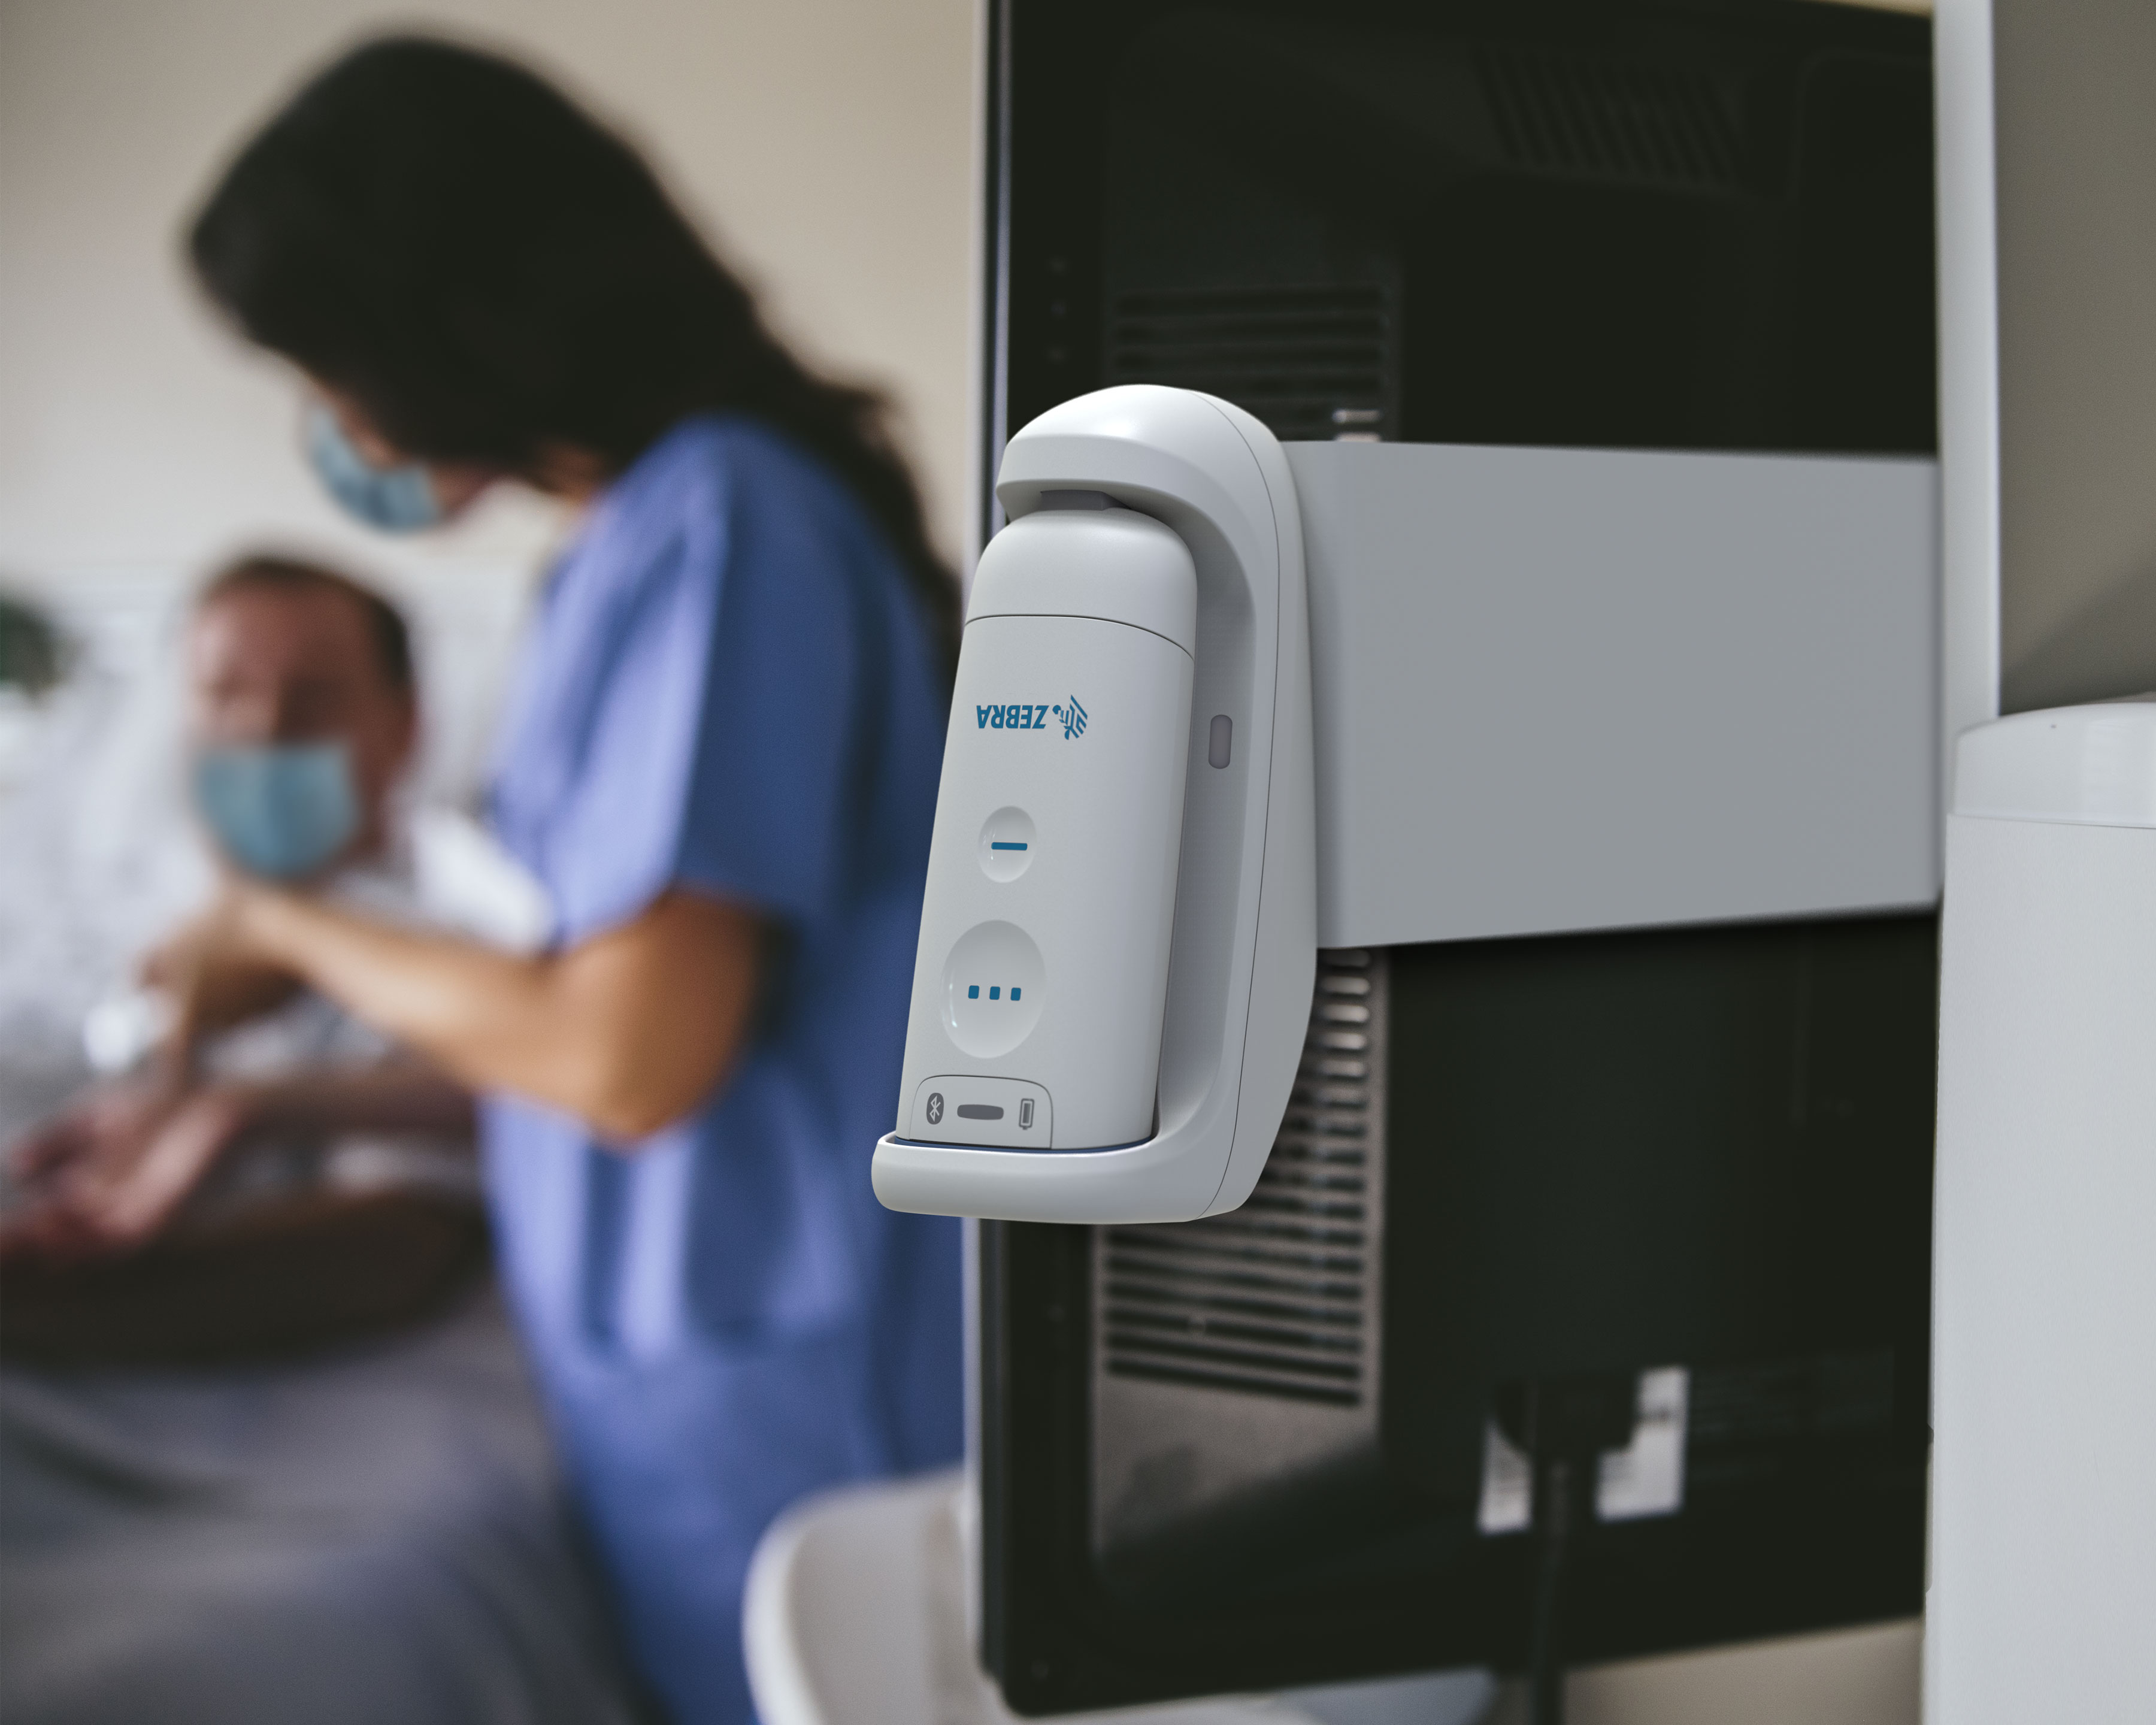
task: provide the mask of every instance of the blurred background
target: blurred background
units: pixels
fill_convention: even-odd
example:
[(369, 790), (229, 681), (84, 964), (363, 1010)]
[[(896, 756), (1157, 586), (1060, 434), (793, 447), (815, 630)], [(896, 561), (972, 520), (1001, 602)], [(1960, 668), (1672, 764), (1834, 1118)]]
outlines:
[[(180, 249), (194, 209), (247, 137), (322, 65), (367, 37), (418, 29), (509, 54), (553, 80), (646, 154), (676, 200), (755, 290), (781, 338), (828, 373), (886, 392), (945, 555), (964, 556), (975, 98), (973, 0), (388, 4), (355, 0), (0, 0), (0, 1150), (85, 1089), (92, 1009), (127, 999), (140, 955), (212, 892), (213, 870), (188, 809), (182, 650), (192, 593), (237, 555), (269, 551), (344, 570), (391, 595), (412, 624), (423, 733), (408, 804), (451, 813), (476, 805), (512, 644), (569, 521), (552, 504), (505, 485), (447, 531), (393, 540), (340, 513), (301, 455), (300, 380), (223, 328), (192, 285)], [(168, 1242), (79, 1272), (8, 1262), (7, 1363), (0, 1371), (0, 1713), (25, 1721), (270, 1718), (624, 1722), (646, 1716), (560, 1505), (554, 1453), (490, 1276), (467, 1147), (391, 1167), (370, 1140), (264, 1144)], [(0, 1214), (21, 1194), (0, 1174)]]
[[(294, 377), (222, 329), (186, 278), (178, 241), (195, 204), (239, 143), (310, 73), (356, 41), (389, 28), (434, 30), (512, 54), (555, 80), (648, 153), (680, 202), (757, 290), (781, 336), (831, 373), (886, 391), (926, 491), (940, 549), (968, 569), (976, 502), (968, 494), (978, 251), (976, 0), (0, 0), (0, 1145), (84, 1082), (83, 1015), (125, 978), (136, 954), (207, 890), (200, 848), (171, 842), (184, 828), (175, 648), (187, 596), (209, 571), (242, 549), (278, 548), (346, 567), (394, 594), (415, 622), (425, 725), (418, 795), (468, 807), (478, 793), (510, 644), (566, 523), (549, 505), (503, 486), (449, 530), (395, 542), (356, 526), (329, 501), (299, 454), (300, 393)], [(1917, 1631), (1902, 1624), (1764, 1649), (1730, 1650), (1600, 1674), (1582, 1714), (1600, 1721), (1775, 1717), (1774, 1697), (1807, 1697), (1815, 1717), (1914, 1719)], [(2066, 572), (2008, 563), (2003, 666), (2009, 710), (2129, 687), (2156, 626), (2156, 583), (2107, 541)], [(2072, 410), (2108, 358), (2065, 316), (2007, 357), (2008, 383)], [(2055, 515), (2095, 522), (2082, 493), (2118, 480), (2093, 470), (2043, 475)], [(2145, 450), (2119, 447), (2118, 462), (2146, 466)]]
[(415, 791), (424, 802), (468, 803), (477, 789), (510, 640), (562, 524), (547, 506), (503, 487), (449, 531), (395, 542), (355, 526), (330, 502), (298, 454), (300, 394), (291, 375), (222, 329), (185, 277), (178, 243), (189, 214), (238, 144), (312, 71), (356, 40), (391, 28), (427, 28), (510, 52), (560, 83), (647, 151), (692, 218), (747, 276), (782, 336), (818, 364), (891, 395), (946, 554), (964, 554), (975, 97), (972, 0), (805, 0), (782, 6), (634, 0), (604, 6), (487, 0), (411, 8), (347, 0), (0, 0), (0, 594), (54, 626), (57, 649), (13, 648), (25, 670), (0, 682), (0, 1139), (79, 1083), (81, 1014), (204, 886), (193, 850), (167, 842), (184, 818), (177, 768), (175, 630), (186, 594), (230, 555), (264, 546), (316, 557), (382, 585), (414, 620), (427, 731)]

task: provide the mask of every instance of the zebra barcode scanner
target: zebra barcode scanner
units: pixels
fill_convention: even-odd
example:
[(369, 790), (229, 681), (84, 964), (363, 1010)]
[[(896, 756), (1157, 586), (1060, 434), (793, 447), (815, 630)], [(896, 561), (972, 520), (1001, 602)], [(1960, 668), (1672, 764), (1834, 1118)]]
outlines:
[(1289, 1099), (1307, 1020), (1315, 964), (1315, 827), (1308, 639), (1300, 521), (1287, 461), (1270, 431), (1233, 405), (1189, 391), (1128, 385), (1067, 402), (1032, 422), (1007, 445), (996, 493), (1010, 520), (982, 554), (968, 607), (938, 794), (896, 1128), (877, 1144), (873, 1180), (880, 1201), (896, 1210), (1074, 1223), (1176, 1221), (1237, 1207), (1257, 1181)]

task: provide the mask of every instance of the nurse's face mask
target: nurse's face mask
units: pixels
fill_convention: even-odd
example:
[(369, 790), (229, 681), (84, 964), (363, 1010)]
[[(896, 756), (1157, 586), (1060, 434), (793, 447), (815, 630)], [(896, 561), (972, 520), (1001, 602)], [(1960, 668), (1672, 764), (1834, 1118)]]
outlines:
[(361, 812), (348, 746), (341, 742), (204, 746), (195, 754), (192, 786), (194, 805), (228, 861), (245, 873), (280, 882), (302, 880), (319, 871), (347, 846), (360, 829)]
[(420, 462), (407, 462), (388, 467), (372, 465), (356, 445), (332, 408), (318, 399), (308, 403), (303, 429), (304, 448), (310, 465), (329, 494), (348, 514), (365, 524), (390, 533), (410, 533), (439, 525), (448, 516), (427, 467)]

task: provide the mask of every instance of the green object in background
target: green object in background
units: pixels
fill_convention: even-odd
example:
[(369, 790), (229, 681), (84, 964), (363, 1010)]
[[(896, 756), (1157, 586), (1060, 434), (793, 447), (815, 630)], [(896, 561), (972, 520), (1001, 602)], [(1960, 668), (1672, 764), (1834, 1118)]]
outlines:
[(54, 625), (43, 614), (21, 601), (0, 593), (0, 688), (18, 688), (33, 695), (41, 693), (59, 680), (64, 668), (61, 639)]

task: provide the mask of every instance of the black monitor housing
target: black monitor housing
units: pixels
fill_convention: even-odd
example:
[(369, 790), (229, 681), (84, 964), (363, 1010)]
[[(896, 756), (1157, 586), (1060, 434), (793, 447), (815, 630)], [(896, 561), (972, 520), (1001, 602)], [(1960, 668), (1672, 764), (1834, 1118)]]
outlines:
[[(1325, 952), (1296, 1100), (1257, 1194), (1240, 1211), (1190, 1224), (1104, 1230), (983, 1223), (979, 1259), (982, 1653), (1014, 1707), (1037, 1713), (1458, 1666), (1526, 1663), (1533, 1578), (1529, 1542), (1509, 1522), (1501, 1445), (1537, 1396), (1681, 1368), (1681, 1508), (1587, 1523), (1571, 1555), (1566, 1650), (1584, 1661), (1908, 1616), (1922, 1609), (1936, 916), (1909, 904), (1872, 912), (1344, 948)], [(1002, 0), (991, 12), (985, 475), (1009, 432), (1056, 403), (1115, 382), (1178, 383), (1233, 399), (1290, 439), (1922, 458), (1935, 451), (1929, 25), (1922, 19), (1812, 3), (1140, 3), (1140, 0)]]

